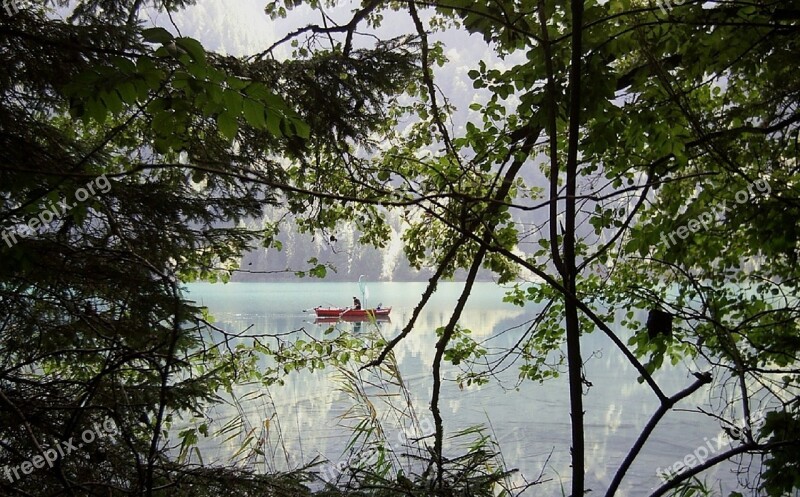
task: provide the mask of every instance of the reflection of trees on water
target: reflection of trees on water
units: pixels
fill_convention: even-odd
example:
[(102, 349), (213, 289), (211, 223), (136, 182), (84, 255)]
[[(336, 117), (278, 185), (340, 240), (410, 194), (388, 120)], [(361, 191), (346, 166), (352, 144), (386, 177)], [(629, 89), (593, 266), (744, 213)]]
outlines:
[[(492, 432), (509, 466), (521, 469), (512, 479), (539, 474), (545, 465), (562, 474), (569, 469), (568, 439), (568, 411), (562, 400), (565, 383), (562, 377), (539, 384), (526, 383), (516, 392), (517, 368), (511, 367), (486, 386), (459, 390), (455, 383), (448, 383), (442, 400), (448, 432), (491, 421)], [(248, 419), (247, 426), (257, 427), (269, 419), (272, 428), (265, 441), (279, 457), (269, 465), (271, 469), (298, 467), (318, 456), (337, 464), (351, 456), (342, 453), (352, 433), (340, 424), (340, 418), (353, 404), (339, 389), (331, 371), (291, 373), (284, 386), (273, 386), (268, 392), (249, 385), (240, 385), (233, 392), (242, 400), (239, 407), (232, 405), (214, 411), (215, 422), (221, 425), (241, 414)], [(591, 443), (589, 449), (588, 480), (608, 484), (607, 461), (626, 450), (656, 404), (645, 387), (629, 380), (637, 373), (618, 351), (610, 347), (600, 334), (586, 335), (587, 371), (593, 382), (586, 395), (587, 435)], [(394, 350), (412, 404), (421, 412), (426, 412), (431, 384), (429, 369), (433, 354), (431, 342), (435, 329), (443, 324), (448, 316), (446, 309), (435, 307), (420, 316), (418, 329)], [(484, 309), (466, 309), (462, 320), (487, 347), (507, 348), (519, 337), (534, 314), (530, 308)], [(307, 322), (314, 317), (300, 315), (291, 317), (228, 312), (217, 315), (230, 329), (242, 329), (252, 323), (263, 329), (292, 329), (302, 326), (310, 335), (322, 338), (329, 327), (353, 333), (366, 333), (376, 325), (368, 322), (343, 322), (315, 325)], [(692, 440), (717, 431), (714, 423), (693, 420), (691, 426), (680, 420), (669, 420), (654, 436), (653, 443), (657, 450), (642, 457), (656, 466), (660, 461), (681, 456)], [(394, 336), (402, 327), (411, 311), (393, 310), (392, 321), (377, 323), (377, 329), (385, 336)], [(211, 440), (203, 446), (204, 453), (215, 454), (223, 459), (238, 451), (242, 438), (220, 445)], [(680, 389), (686, 380), (681, 368), (663, 371), (660, 380), (665, 389)], [(655, 476), (646, 467), (633, 473), (627, 488), (648, 484)], [(364, 392), (373, 399), (380, 398), (381, 389), (367, 384)], [(402, 433), (403, 425), (386, 422), (387, 432)], [(689, 399), (701, 405), (708, 392), (702, 390)], [(446, 370), (446, 378), (454, 379), (460, 369), (451, 367)], [(724, 466), (712, 474), (723, 477), (726, 470)], [(288, 458), (279, 452), (285, 448)], [(279, 437), (277, 420), (281, 420)], [(608, 398), (617, 399), (609, 405)]]

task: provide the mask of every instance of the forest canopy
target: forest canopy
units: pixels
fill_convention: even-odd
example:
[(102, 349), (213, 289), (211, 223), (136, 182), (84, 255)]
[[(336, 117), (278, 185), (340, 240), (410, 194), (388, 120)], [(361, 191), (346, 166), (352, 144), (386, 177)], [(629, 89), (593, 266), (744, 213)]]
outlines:
[[(311, 492), (307, 472), (261, 475), (240, 468), (205, 466), (190, 458), (207, 425), (175, 435), (172, 424), (183, 415), (199, 415), (239, 382), (254, 381), (276, 388), (293, 370), (328, 368), (385, 374), (395, 346), (416, 330), (416, 320), (440, 282), (461, 273), (466, 283), (446, 325), (431, 336), (434, 434), (425, 473), (359, 480), (358, 493), (396, 495), (494, 494), (502, 474), (481, 472), (482, 456), (473, 452), (466, 464), (443, 451), (444, 425), (439, 406), (442, 363), (464, 364), (464, 384), (492, 382), (484, 351), (458, 323), (480, 270), (509, 287), (507, 301), (544, 309), (505, 354), (519, 359), (520, 379), (537, 382), (565, 372), (569, 383), (571, 473), (563, 493), (575, 496), (591, 491), (614, 495), (659, 422), (699, 388), (716, 388), (725, 401), (709, 416), (743, 428), (732, 448), (660, 482), (648, 495), (696, 491), (697, 475), (723, 461), (750, 457), (753, 494), (794, 495), (800, 488), (797, 266), (800, 208), (798, 185), (800, 1), (706, 1), (586, 0), (391, 2), (268, 1), (265, 14), (290, 29), (275, 43), (245, 57), (216, 53), (172, 24), (152, 25), (145, 12), (175, 13), (193, 7), (193, 1), (98, 0), (31, 4), (7, 0), (0, 12), (0, 196), (0, 433), (0, 468), (19, 468), (0, 479), (6, 495), (294, 495)], [(391, 236), (390, 219), (403, 219), (403, 254), (413, 268), (430, 270), (428, 286), (400, 335), (386, 339), (333, 336), (311, 343), (268, 335), (241, 342), (215, 328), (206, 309), (186, 298), (185, 282), (229, 279), (250, 249), (280, 250), (280, 230), (292, 229), (334, 242), (343, 225), (358, 231), (360, 243), (382, 248)], [(646, 384), (660, 405), (619, 463), (607, 488), (587, 488), (583, 393), (592, 383), (584, 374), (583, 338), (600, 332), (633, 366), (629, 382)], [(460, 109), (438, 80), (448, 68), (448, 34), (466, 35), (488, 57), (461, 59), (476, 98)], [(29, 475), (25, 462), (86, 432), (89, 426), (113, 426), (114, 435), (83, 447), (85, 457), (60, 458)], [(665, 364), (703, 364), (678, 392), (666, 391), (655, 374)], [(332, 267), (313, 257), (292, 272), (324, 278)], [(284, 214), (267, 220), (264, 213), (275, 208)], [(265, 356), (275, 367), (258, 366)]]

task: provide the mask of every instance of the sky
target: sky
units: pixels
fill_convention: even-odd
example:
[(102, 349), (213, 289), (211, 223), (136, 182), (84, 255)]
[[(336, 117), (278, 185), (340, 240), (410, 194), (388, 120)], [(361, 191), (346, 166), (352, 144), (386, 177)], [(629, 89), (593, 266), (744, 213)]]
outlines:
[[(265, 0), (199, 0), (197, 5), (171, 15), (181, 35), (195, 38), (201, 41), (208, 50), (229, 55), (240, 56), (254, 54), (275, 42), (276, 38), (276, 25), (264, 12)], [(140, 17), (147, 24), (163, 27), (176, 34), (168, 15), (150, 10), (142, 13)]]
[[(266, 0), (198, 0), (196, 5), (171, 16), (181, 35), (192, 37), (201, 41), (207, 50), (234, 56), (244, 56), (262, 52), (289, 33), (308, 24), (321, 24), (321, 14), (305, 6), (290, 11), (286, 19), (271, 20), (264, 10)], [(453, 117), (453, 135), (462, 134), (467, 120), (480, 123), (479, 113), (468, 109), (470, 102), (486, 102), (488, 95), (477, 93), (466, 73), (477, 66), (479, 60), (486, 60), (488, 67), (511, 67), (511, 61), (500, 61), (479, 36), (460, 31), (431, 33), (430, 40), (442, 40), (446, 45), (445, 54), (449, 61), (443, 68), (435, 67), (435, 80), (440, 89), (460, 111)], [(381, 26), (377, 32), (384, 39), (415, 31), (412, 22), (407, 12), (386, 12)], [(177, 34), (168, 15), (152, 11), (146, 11), (139, 16), (149, 26), (161, 26)], [(340, 2), (337, 8), (324, 11), (332, 18), (341, 24), (350, 19), (352, 10), (361, 2)], [(291, 57), (291, 47), (287, 43), (275, 50), (277, 59)], [(420, 15), (424, 20), (429, 16), (421, 9)], [(370, 37), (361, 37), (362, 42), (370, 41)]]

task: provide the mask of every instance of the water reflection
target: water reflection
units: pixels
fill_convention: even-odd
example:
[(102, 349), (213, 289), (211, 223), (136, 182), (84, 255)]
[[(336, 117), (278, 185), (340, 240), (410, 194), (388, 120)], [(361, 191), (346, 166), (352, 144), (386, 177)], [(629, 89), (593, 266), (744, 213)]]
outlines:
[[(569, 482), (569, 414), (566, 376), (540, 384), (528, 381), (519, 385), (516, 366), (497, 374), (499, 382), (460, 388), (455, 381), (459, 369), (443, 368), (446, 381), (440, 405), (448, 435), (475, 424), (486, 424), (500, 445), (505, 462), (530, 481), (541, 475), (550, 482), (529, 491), (559, 496)], [(342, 426), (353, 426), (353, 408), (359, 401), (343, 391), (334, 371), (300, 371), (288, 377), (284, 386), (267, 389), (240, 384), (234, 393), (241, 401), (216, 408), (210, 413), (219, 427), (240, 414), (244, 417), (244, 432), (263, 439), (264, 457), (249, 461), (256, 470), (290, 469), (318, 457), (334, 461), (348, 457), (345, 447), (352, 432)], [(320, 339), (329, 328), (359, 333), (375, 328), (387, 339), (396, 336), (407, 322), (425, 287), (418, 283), (382, 283), (369, 286), (373, 301), (393, 307), (391, 320), (372, 322), (319, 322), (311, 309), (318, 305), (348, 305), (336, 296), (351, 296), (354, 285), (338, 283), (252, 284), (189, 285), (192, 298), (208, 306), (222, 328), (236, 333), (252, 325), (251, 333), (283, 333), (294, 329)], [(587, 378), (592, 384), (585, 391), (587, 465), (587, 485), (597, 493), (603, 491), (659, 403), (647, 386), (636, 381), (638, 373), (601, 333), (586, 335), (582, 342)], [(417, 437), (428, 435), (392, 412), (391, 402), (415, 407), (418, 426), (430, 421), (431, 365), (435, 353), (436, 329), (447, 324), (462, 285), (441, 283), (438, 292), (420, 316), (413, 332), (395, 349), (395, 356), (410, 398), (387, 397), (387, 384), (364, 387), (387, 433), (407, 433), (414, 428)], [(719, 424), (695, 413), (671, 412), (657, 428), (624, 481), (620, 495), (642, 495), (659, 483), (654, 471), (684, 457), (704, 439), (718, 434)], [(491, 339), (490, 347), (511, 347), (528, 326), (519, 326), (535, 317), (536, 307), (520, 308), (502, 302), (503, 289), (492, 284), (478, 283), (460, 323), (477, 339)], [(693, 382), (690, 371), (702, 370), (695, 365), (683, 364), (657, 372), (655, 378), (668, 396)], [(233, 455), (243, 440), (223, 437), (202, 444), (205, 461), (225, 461)], [(727, 465), (706, 474), (709, 482), (722, 478), (724, 494), (736, 488)], [(709, 389), (701, 389), (680, 405), (689, 409), (709, 403)], [(460, 440), (446, 439), (445, 450), (456, 450)]]

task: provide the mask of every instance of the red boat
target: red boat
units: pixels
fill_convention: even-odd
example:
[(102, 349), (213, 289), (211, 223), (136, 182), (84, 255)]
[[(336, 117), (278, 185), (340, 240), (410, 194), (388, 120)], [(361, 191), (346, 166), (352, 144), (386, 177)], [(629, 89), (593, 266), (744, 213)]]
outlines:
[(317, 306), (314, 310), (318, 318), (328, 318), (350, 320), (369, 320), (374, 319), (379, 320), (388, 318), (392, 308), (356, 309), (331, 307), (325, 308)]
[[(373, 318), (369, 317), (346, 317), (341, 318), (337, 317), (316, 317), (314, 320), (314, 324), (331, 324), (341, 322), (361, 323), (364, 322), (372, 322)], [(374, 316), (374, 320), (377, 323), (391, 322), (390, 316), (386, 315)]]

